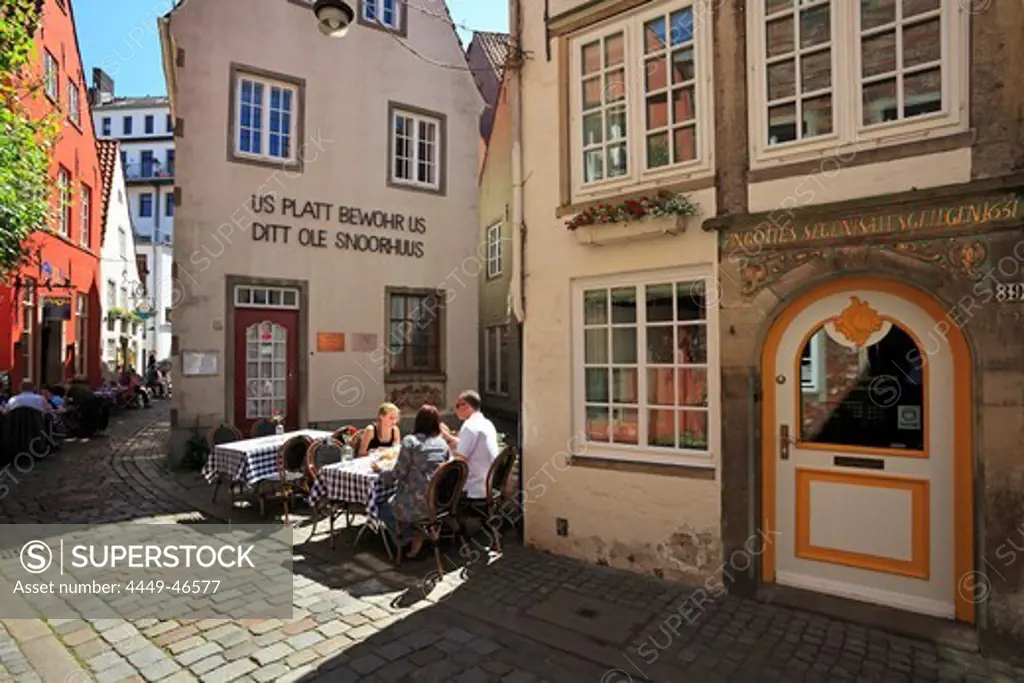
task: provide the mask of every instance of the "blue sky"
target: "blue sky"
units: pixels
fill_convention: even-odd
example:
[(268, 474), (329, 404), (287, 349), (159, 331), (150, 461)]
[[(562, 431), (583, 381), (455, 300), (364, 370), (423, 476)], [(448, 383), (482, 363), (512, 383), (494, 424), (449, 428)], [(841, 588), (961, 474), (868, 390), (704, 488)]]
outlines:
[[(104, 69), (114, 78), (116, 95), (123, 96), (163, 95), (166, 91), (160, 58), (160, 47), (155, 18), (165, 13), (173, 4), (172, 0), (73, 0), (78, 36), (87, 77), (91, 79), (92, 68), (97, 66)], [(464, 43), (468, 40), (468, 33), (463, 27), (476, 30), (507, 31), (507, 0), (446, 0)], [(431, 2), (434, 0), (411, 0), (415, 2)]]

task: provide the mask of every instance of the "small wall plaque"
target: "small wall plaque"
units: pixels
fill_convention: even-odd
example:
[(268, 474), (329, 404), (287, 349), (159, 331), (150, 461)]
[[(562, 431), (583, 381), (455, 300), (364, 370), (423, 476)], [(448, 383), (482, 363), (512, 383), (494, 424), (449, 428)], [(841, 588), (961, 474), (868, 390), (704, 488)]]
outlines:
[(182, 351), (182, 372), (184, 376), (212, 376), (218, 374), (218, 359), (219, 355), (217, 351), (212, 350), (208, 351)]
[(317, 352), (345, 352), (345, 337), (344, 333), (330, 332), (319, 332), (317, 335)]
[(369, 353), (376, 351), (378, 346), (377, 335), (371, 334), (360, 333), (352, 335), (352, 352)]

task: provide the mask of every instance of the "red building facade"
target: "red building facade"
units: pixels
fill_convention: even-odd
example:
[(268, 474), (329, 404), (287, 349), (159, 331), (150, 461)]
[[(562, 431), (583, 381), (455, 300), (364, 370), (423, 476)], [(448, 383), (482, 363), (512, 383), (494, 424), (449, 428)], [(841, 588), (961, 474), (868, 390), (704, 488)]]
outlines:
[(54, 218), (46, 229), (33, 234), (26, 243), (30, 253), (29, 261), (0, 288), (0, 371), (9, 371), (14, 390), (26, 379), (40, 385), (62, 382), (76, 375), (86, 375), (93, 384), (101, 380), (99, 272), (100, 268), (102, 183), (85, 76), (78, 45), (70, 0), (44, 0), (40, 28), (36, 36), (36, 56), (32, 69), (33, 76), (41, 77), (44, 86), (29, 105), (33, 117), (56, 111), (62, 126), (54, 152), (50, 173), (54, 191)]

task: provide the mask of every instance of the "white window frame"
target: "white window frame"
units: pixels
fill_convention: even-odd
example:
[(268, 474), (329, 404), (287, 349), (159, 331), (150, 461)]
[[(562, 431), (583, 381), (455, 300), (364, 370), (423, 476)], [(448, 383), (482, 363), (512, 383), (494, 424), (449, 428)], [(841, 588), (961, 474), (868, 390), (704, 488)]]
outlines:
[[(681, 268), (573, 280), (571, 309), (572, 329), (572, 349), (571, 364), (573, 380), (572, 407), (574, 434), (586, 435), (586, 393), (584, 363), (584, 291), (592, 289), (623, 287), (636, 287), (638, 300), (637, 315), (638, 387), (638, 445), (585, 441), (581, 448), (589, 457), (632, 462), (642, 462), (714, 469), (719, 463), (721, 420), (719, 334), (719, 316), (717, 302), (714, 296), (716, 284), (712, 266), (689, 266)], [(646, 285), (670, 283), (695, 283), (703, 280), (706, 294), (707, 388), (708, 439), (706, 451), (648, 446), (644, 445), (647, 435), (649, 406), (647, 400), (645, 307), (642, 303)]]
[(810, 346), (809, 380), (805, 381), (803, 375), (802, 350), (801, 348), (801, 369), (800, 384), (802, 393), (809, 394), (818, 394), (825, 384), (826, 365), (824, 356), (826, 352), (826, 334), (823, 328), (818, 328), (807, 341)]
[(59, 234), (70, 239), (71, 219), (71, 172), (62, 167), (58, 167), (57, 189), (58, 193), (58, 223), (57, 230)]
[[(508, 386), (510, 379), (506, 376), (506, 387), (502, 389), (502, 375), (508, 371), (502, 365), (501, 349), (503, 344), (508, 345), (509, 325), (504, 324), (500, 325), (484, 327), (484, 390), (486, 394), (498, 396), (505, 396), (509, 395)], [(490, 362), (493, 355), (496, 365), (495, 376), (491, 377)]]
[[(293, 163), (297, 161), (297, 149), (300, 143), (297, 136), (300, 111), (300, 89), (296, 84), (252, 74), (243, 70), (238, 70), (235, 82), (235, 109), (232, 113), (234, 125), (232, 146), (235, 156), (245, 159), (253, 159), (278, 163)], [(242, 151), (240, 142), (242, 123), (242, 89), (245, 82), (261, 85), (263, 90), (260, 105), (261, 121), (259, 130), (261, 138), (260, 153)], [(271, 92), (274, 87), (291, 92), (291, 109), (288, 113), (290, 118), (287, 134), (289, 142), (288, 156), (274, 156), (270, 154), (270, 136)]]
[[(391, 180), (394, 185), (405, 186), (439, 192), (442, 186), (441, 176), (446, 170), (441, 160), (445, 142), (442, 138), (445, 131), (442, 122), (439, 118), (412, 111), (397, 106), (393, 109), (390, 123), (391, 149)], [(433, 126), (435, 132), (433, 145), (434, 149), (433, 159), (434, 179), (432, 183), (417, 180), (420, 161), (420, 123), (427, 123)], [(414, 178), (403, 178), (398, 175), (398, 149), (397, 140), (398, 128), (396, 124), (399, 117), (411, 120), (413, 132), (411, 139), (412, 155), (409, 162)]]
[(57, 60), (48, 50), (44, 49), (44, 89), (47, 97), (56, 103), (59, 103), (59, 66)]
[(502, 275), (503, 271), (503, 263), (504, 251), (501, 233), (502, 223), (499, 222), (488, 227), (486, 236), (487, 256), (487, 278), (490, 279)]
[[(392, 8), (392, 23), (384, 21), (384, 13), (385, 5), (389, 0), (362, 0), (362, 17), (363, 21), (374, 23), (382, 27), (396, 32), (401, 31), (402, 21), (401, 12), (404, 8), (401, 0), (390, 0)], [(372, 8), (372, 17), (370, 12)]]
[[(569, 43), (569, 101), (571, 172), (573, 203), (620, 192), (626, 187), (640, 189), (662, 185), (668, 179), (679, 182), (712, 176), (714, 167), (714, 139), (713, 62), (711, 10), (714, 3), (707, 0), (679, 0), (619, 17), (585, 33), (573, 37)], [(660, 16), (666, 16), (688, 7), (692, 8), (694, 19), (694, 66), (695, 70), (696, 158), (690, 161), (646, 169), (646, 107), (643, 27), (645, 23)], [(627, 172), (624, 176), (583, 183), (582, 47), (620, 31), (624, 33), (624, 60), (626, 84)]]
[(86, 249), (90, 249), (91, 233), (92, 189), (87, 185), (81, 184), (81, 217), (79, 242), (82, 247)]
[[(941, 0), (942, 107), (940, 111), (920, 116), (867, 126), (863, 125), (863, 101), (860, 83), (861, 57), (860, 3), (843, 0), (830, 0), (833, 115), (833, 130), (831, 134), (768, 146), (767, 82), (764, 2), (749, 3), (747, 7), (747, 36), (749, 147), (751, 169), (767, 168), (796, 162), (821, 159), (821, 155), (847, 157), (865, 149), (888, 146), (960, 133), (968, 130), (970, 29), (968, 8), (956, 0)], [(903, 46), (898, 41), (897, 51)]]
[[(285, 309), (300, 309), (300, 294), (299, 289), (253, 285), (236, 285), (234, 295), (234, 306), (240, 308)], [(280, 303), (276, 304), (269, 303), (271, 299), (271, 292), (276, 293)], [(263, 302), (256, 302), (256, 292), (262, 292)], [(287, 303), (285, 299), (291, 299), (291, 303)]]
[(69, 77), (67, 82), (68, 86), (68, 118), (77, 126), (81, 126), (81, 113), (79, 95), (77, 84)]

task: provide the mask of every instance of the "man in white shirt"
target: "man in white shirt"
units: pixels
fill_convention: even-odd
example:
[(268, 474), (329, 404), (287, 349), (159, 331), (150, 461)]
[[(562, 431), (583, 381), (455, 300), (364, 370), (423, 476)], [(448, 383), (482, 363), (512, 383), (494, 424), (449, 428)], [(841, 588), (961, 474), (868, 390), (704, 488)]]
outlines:
[(455, 413), (463, 422), (457, 437), (446, 426), (442, 424), (442, 435), (453, 452), (467, 461), (469, 471), (465, 489), (466, 498), (477, 500), (486, 499), (487, 476), (491, 465), (499, 453), (497, 430), (493, 423), (480, 412), (481, 402), (480, 395), (475, 391), (470, 390), (461, 393), (455, 405)]
[(43, 396), (36, 392), (34, 384), (30, 382), (23, 382), (20, 393), (10, 398), (7, 405), (8, 409), (12, 410), (16, 408), (25, 407), (33, 408), (45, 414), (52, 413), (52, 407), (49, 403)]

